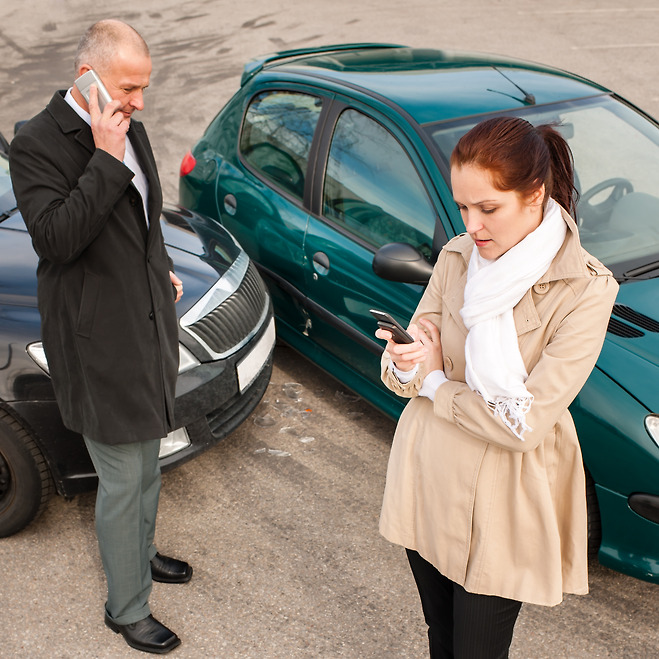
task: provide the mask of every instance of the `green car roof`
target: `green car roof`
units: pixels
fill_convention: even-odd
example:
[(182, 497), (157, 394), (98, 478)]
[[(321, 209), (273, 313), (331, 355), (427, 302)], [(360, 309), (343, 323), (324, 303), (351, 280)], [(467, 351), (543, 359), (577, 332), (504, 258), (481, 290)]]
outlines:
[(515, 59), (477, 53), (412, 48), (385, 44), (357, 44), (325, 47), (321, 49), (286, 51), (254, 60), (246, 67), (243, 82), (262, 70), (277, 73), (294, 73), (331, 80), (341, 85), (357, 87), (390, 100), (408, 113), (420, 124), (449, 120), (479, 114), (516, 109), (524, 106), (558, 102), (607, 93), (609, 90), (588, 80), (558, 69)]

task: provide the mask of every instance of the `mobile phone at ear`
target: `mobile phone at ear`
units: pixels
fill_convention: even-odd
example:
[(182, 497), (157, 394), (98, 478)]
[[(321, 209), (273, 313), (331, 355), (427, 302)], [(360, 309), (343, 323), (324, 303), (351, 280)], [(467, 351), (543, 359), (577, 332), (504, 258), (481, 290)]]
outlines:
[(102, 112), (106, 104), (112, 101), (112, 99), (99, 77), (94, 70), (90, 70), (76, 79), (74, 83), (88, 104), (89, 102), (89, 89), (92, 83), (96, 85), (98, 92), (97, 98), (98, 97), (99, 108)]
[(373, 309), (369, 311), (376, 319), (379, 327), (392, 333), (392, 340), (397, 343), (410, 343), (414, 342), (413, 337), (407, 332), (403, 326), (399, 323), (389, 314), (385, 312)]

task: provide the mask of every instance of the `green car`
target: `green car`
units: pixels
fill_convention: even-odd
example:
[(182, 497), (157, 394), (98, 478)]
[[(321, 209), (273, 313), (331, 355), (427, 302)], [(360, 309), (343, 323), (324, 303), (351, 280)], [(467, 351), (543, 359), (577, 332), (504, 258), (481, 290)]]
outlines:
[(659, 124), (607, 89), (578, 76), (544, 66), (500, 57), (380, 44), (353, 44), (282, 52), (251, 61), (245, 66), (240, 90), (219, 113), (181, 164), (180, 204), (217, 219), (232, 232), (258, 266), (271, 289), (280, 338), (391, 417), (397, 418), (405, 404), (380, 384), (379, 365), (383, 345), (372, 336), (377, 326), (368, 309), (379, 308), (406, 325), (415, 309), (441, 246), (465, 229), (449, 188), (449, 156), (459, 137), (484, 118), (500, 114), (522, 116), (534, 124), (558, 122), (573, 151), (580, 199), (577, 221), (584, 246), (611, 269), (621, 285), (600, 359), (571, 409), (580, 438), (587, 473), (590, 541), (603, 565), (659, 584)]

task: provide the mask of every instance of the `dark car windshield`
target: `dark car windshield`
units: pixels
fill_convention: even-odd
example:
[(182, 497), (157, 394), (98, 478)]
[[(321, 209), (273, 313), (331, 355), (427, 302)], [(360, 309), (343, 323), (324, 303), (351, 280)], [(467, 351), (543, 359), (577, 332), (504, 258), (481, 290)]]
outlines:
[[(659, 275), (659, 127), (641, 114), (609, 95), (566, 103), (527, 108), (505, 114), (522, 116), (535, 125), (554, 122), (571, 147), (575, 163), (575, 185), (580, 195), (577, 218), (582, 245), (621, 278), (632, 276), (646, 277)], [(486, 116), (478, 116), (455, 122), (430, 125), (425, 127), (439, 149), (447, 167), (451, 152), (460, 137)]]
[(9, 163), (6, 157), (0, 155), (0, 221), (6, 218), (8, 214), (16, 208), (16, 200), (13, 193), (11, 181), (9, 173)]

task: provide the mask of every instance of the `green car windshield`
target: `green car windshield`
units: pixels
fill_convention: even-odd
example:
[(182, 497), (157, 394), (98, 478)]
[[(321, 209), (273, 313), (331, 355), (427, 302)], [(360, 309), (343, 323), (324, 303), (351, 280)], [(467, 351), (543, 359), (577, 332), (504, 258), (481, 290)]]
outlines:
[[(528, 108), (504, 114), (523, 117), (535, 125), (553, 123), (567, 140), (573, 153), (575, 165), (575, 184), (580, 196), (577, 211), (581, 243), (620, 278), (643, 278), (657, 276), (659, 272), (659, 128), (651, 121), (623, 103), (608, 95), (565, 103)], [(481, 115), (456, 122), (427, 125), (426, 129), (439, 149), (447, 167), (452, 150), (460, 137), (485, 117)]]

